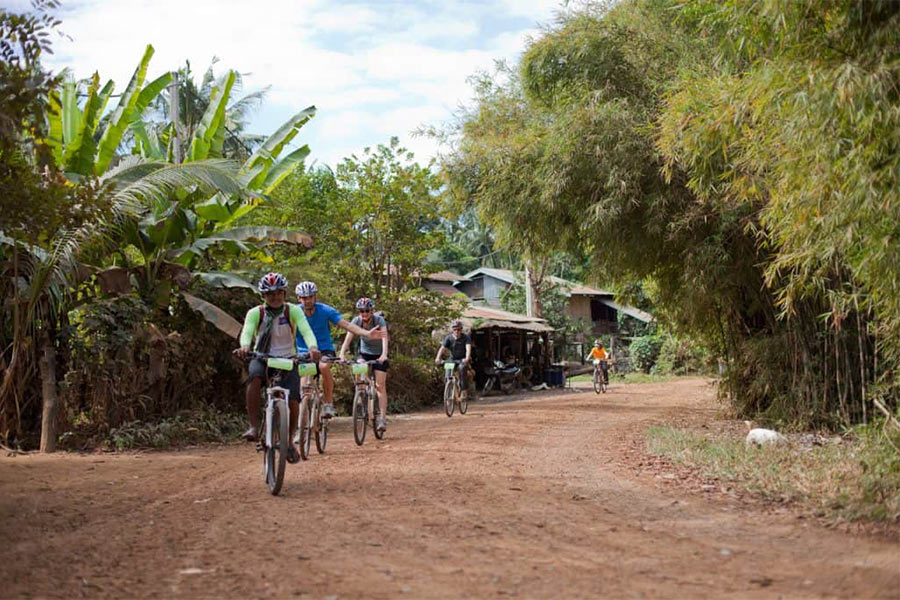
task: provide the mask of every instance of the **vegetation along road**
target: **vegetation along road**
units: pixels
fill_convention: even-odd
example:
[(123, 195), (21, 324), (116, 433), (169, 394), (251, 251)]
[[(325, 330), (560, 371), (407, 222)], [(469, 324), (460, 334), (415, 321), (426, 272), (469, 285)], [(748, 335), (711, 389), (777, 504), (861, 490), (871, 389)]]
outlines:
[(0, 459), (0, 575), (6, 597), (128, 597), (559, 597), (896, 597), (900, 584), (900, 548), (894, 539), (835, 531), (808, 520), (735, 502), (726, 496), (700, 495), (667, 486), (628, 463), (627, 449), (650, 421), (707, 410), (714, 392), (705, 380), (614, 387), (604, 396), (570, 391), (473, 404), (466, 415), (449, 418), (435, 411), (394, 418), (385, 440), (355, 447), (347, 420), (338, 419), (325, 454), (290, 468), (281, 497), (269, 496), (262, 481), (259, 456), (246, 444), (198, 448), (180, 452), (110, 455), (25, 455)]

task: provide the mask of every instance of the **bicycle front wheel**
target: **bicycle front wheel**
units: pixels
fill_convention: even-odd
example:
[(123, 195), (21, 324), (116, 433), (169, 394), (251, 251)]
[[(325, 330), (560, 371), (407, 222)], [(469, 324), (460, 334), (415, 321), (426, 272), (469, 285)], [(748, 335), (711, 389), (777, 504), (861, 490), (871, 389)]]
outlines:
[(463, 395), (460, 391), (459, 410), (460, 414), (464, 414), (467, 412), (468, 404), (468, 394)]
[(445, 384), (443, 399), (445, 411), (448, 417), (452, 417), (455, 405), (454, 398), (455, 384), (453, 379), (448, 379)]
[(324, 453), (327, 442), (328, 429), (328, 419), (324, 418), (321, 408), (321, 404), (318, 404), (318, 409), (314, 411), (313, 420), (317, 425), (315, 432), (315, 442), (318, 453)]
[(289, 433), (289, 412), (284, 401), (278, 403), (272, 413), (272, 422), (267, 424), (271, 432), (272, 443), (266, 447), (266, 480), (269, 491), (273, 495), (277, 495), (282, 487), (286, 466), (288, 450), (290, 442)]
[(310, 453), (310, 440), (311, 434), (310, 430), (312, 421), (312, 413), (311, 400), (309, 396), (305, 396), (302, 400), (300, 405), (299, 426), (298, 424), (299, 434), (299, 439), (300, 455), (303, 460), (307, 460)]
[(365, 391), (357, 390), (354, 396), (352, 412), (354, 439), (357, 445), (362, 445), (365, 439), (367, 424), (367, 416), (366, 412), (367, 396)]
[(376, 393), (372, 395), (373, 400), (373, 404), (371, 413), (372, 415), (372, 424), (373, 430), (375, 437), (379, 440), (383, 439), (384, 435), (384, 431), (380, 431), (377, 426), (378, 418), (384, 416), (381, 415), (379, 401)]
[(602, 380), (602, 376), (599, 371), (600, 370), (595, 369), (593, 376), (593, 388), (596, 394), (600, 394), (601, 392)]

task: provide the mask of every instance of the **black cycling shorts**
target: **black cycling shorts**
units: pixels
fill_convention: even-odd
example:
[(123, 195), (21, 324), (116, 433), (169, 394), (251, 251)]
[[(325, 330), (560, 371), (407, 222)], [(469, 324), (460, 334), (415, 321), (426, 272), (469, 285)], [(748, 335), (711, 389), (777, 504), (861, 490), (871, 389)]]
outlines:
[[(386, 360), (382, 363), (376, 362), (372, 364), (373, 369), (380, 371), (387, 372), (389, 368), (389, 360)], [(366, 361), (377, 361), (381, 354), (376, 354), (360, 353), (358, 357)]]
[[(281, 381), (280, 385), (289, 390), (289, 399), (299, 401), (300, 397), (300, 382), (298, 373), (295, 366), (290, 372), (286, 372)], [(252, 359), (248, 366), (248, 371), (250, 380), (257, 378), (265, 379), (267, 367), (264, 360), (260, 359)], [(275, 369), (270, 369), (270, 374), (275, 371)]]

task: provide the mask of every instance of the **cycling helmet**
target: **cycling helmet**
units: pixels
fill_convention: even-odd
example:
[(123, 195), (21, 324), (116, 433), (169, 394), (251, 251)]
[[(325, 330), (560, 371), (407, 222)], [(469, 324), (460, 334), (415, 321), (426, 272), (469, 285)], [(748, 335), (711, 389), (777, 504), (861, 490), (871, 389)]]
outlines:
[(597, 347), (602, 347), (603, 344), (602, 343), (600, 339), (595, 339), (593, 343), (594, 346)]
[(452, 323), (451, 328), (454, 329), (463, 329), (463, 325), (462, 321), (458, 320), (456, 320)]
[(375, 302), (371, 299), (367, 297), (360, 297), (356, 303), (355, 307), (359, 310), (366, 309), (373, 310), (375, 306)]
[(295, 291), (296, 296), (301, 298), (306, 297), (317, 295), (317, 288), (316, 284), (310, 281), (305, 281), (297, 284)]
[(269, 292), (287, 289), (288, 281), (283, 274), (271, 272), (261, 278), (258, 284), (258, 290), (261, 295)]

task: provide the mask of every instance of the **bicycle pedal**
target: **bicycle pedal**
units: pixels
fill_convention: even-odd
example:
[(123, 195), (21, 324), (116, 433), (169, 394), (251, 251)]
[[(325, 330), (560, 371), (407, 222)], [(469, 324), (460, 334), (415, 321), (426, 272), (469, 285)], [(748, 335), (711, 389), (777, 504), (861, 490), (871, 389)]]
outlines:
[(256, 451), (259, 452), (264, 450), (265, 448), (262, 442), (257, 442), (256, 445)]

